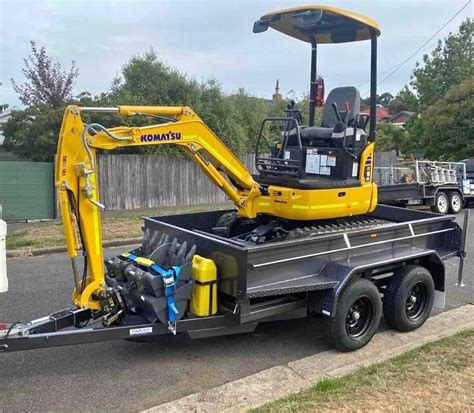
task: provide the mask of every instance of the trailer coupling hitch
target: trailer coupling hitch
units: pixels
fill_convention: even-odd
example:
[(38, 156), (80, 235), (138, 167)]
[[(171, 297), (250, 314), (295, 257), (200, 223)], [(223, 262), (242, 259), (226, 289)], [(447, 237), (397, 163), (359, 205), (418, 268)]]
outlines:
[[(27, 337), (29, 334), (29, 326), (23, 323), (17, 322), (12, 324), (8, 324), (0, 323), (0, 340), (17, 337)], [(8, 344), (2, 344), (0, 347), (0, 353), (8, 351)]]

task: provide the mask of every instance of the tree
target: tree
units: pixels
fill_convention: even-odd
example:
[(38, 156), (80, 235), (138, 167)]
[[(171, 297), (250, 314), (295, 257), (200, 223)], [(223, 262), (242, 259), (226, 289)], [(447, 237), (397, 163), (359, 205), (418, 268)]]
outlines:
[(403, 154), (408, 155), (414, 153), (420, 153), (420, 152), (424, 155), (426, 151), (426, 148), (423, 148), (422, 140), (423, 130), (420, 119), (418, 113), (410, 118), (404, 126), (405, 131), (406, 130), (407, 134), (406, 138), (402, 142), (401, 146), (401, 150)]
[[(394, 98), (392, 94), (388, 92), (385, 92), (380, 95), (376, 94), (376, 104), (385, 107), (387, 107)], [(366, 109), (370, 107), (370, 96), (361, 99), (361, 109)]]
[(377, 129), (376, 150), (381, 152), (395, 150), (398, 154), (401, 148), (408, 136), (407, 132), (401, 127), (393, 125), (389, 123), (382, 123), (378, 125)]
[[(5, 137), (4, 144), (5, 149), (12, 152), (20, 158), (35, 161), (49, 162), (53, 161), (56, 150), (59, 134), (65, 107), (52, 108), (47, 106), (25, 108), (24, 110), (16, 110), (12, 112), (12, 116), (3, 126), (3, 133)], [(84, 106), (108, 106), (103, 96), (92, 98), (88, 93), (83, 93), (76, 99), (71, 99), (69, 103)], [(99, 119), (102, 124), (110, 126), (115, 123), (108, 118), (118, 115), (106, 114), (101, 114)], [(83, 118), (86, 122), (90, 121), (86, 113)]]
[[(241, 88), (236, 94), (229, 96), (225, 95), (220, 84), (214, 79), (210, 79), (200, 82), (188, 77), (160, 60), (152, 49), (144, 54), (132, 57), (124, 66), (120, 77), (114, 80), (110, 97), (111, 101), (118, 104), (190, 106), (203, 120), (222, 140), (231, 150), (238, 154), (246, 153), (254, 150), (254, 137), (258, 130), (260, 121), (265, 117), (266, 109), (263, 101), (251, 96)], [(176, 147), (172, 146), (150, 147), (145, 149), (141, 148), (137, 150), (165, 153), (178, 153)], [(257, 124), (256, 118), (261, 116), (260, 120)], [(157, 123), (155, 118), (152, 123)]]
[(437, 47), (433, 50), (430, 56), (426, 55), (423, 56), (423, 64), (417, 63), (412, 76), (411, 85), (415, 90), (418, 96), (420, 110), (423, 110), (440, 101), (445, 96), (449, 89), (465, 80), (474, 77), (474, 69), (473, 60), (474, 58), (473, 47), (474, 22), (468, 18), (461, 24), (458, 32), (449, 34), (443, 41), (439, 40)]
[(422, 113), (420, 117), (421, 127), (422, 125), (421, 146), (427, 148), (426, 155), (429, 158), (451, 161), (456, 161), (474, 156), (474, 121), (473, 117), (474, 109), (474, 78), (471, 78), (451, 88), (447, 95)]
[(71, 94), (74, 83), (78, 75), (78, 70), (73, 60), (69, 71), (62, 71), (60, 63), (54, 63), (51, 57), (48, 56), (44, 47), (37, 48), (35, 41), (30, 41), (32, 54), (24, 59), (24, 67), (22, 71), (27, 81), (20, 85), (11, 79), (12, 84), (15, 91), (19, 96), (20, 101), (25, 105), (31, 107), (45, 106), (57, 108), (63, 105), (71, 98)]
[(233, 119), (242, 129), (242, 143), (244, 147), (240, 152), (253, 152), (256, 144), (256, 138), (263, 120), (268, 114), (269, 110), (262, 100), (251, 95), (242, 88), (239, 88), (236, 93), (235, 93), (228, 98), (233, 107)]
[(31, 108), (24, 110), (14, 111), (11, 118), (3, 125), (3, 131), (5, 138), (4, 143), (5, 149), (11, 151), (21, 158), (36, 161), (52, 161), (55, 152), (63, 113), (63, 109), (56, 109), (40, 110), (36, 108)]
[(403, 89), (398, 92), (394, 99), (395, 100), (400, 102), (405, 105), (406, 109), (403, 110), (405, 110), (414, 112), (418, 111), (418, 100), (416, 96), (410, 88), (406, 85), (405, 85)]
[(392, 94), (388, 92), (386, 92), (379, 96), (378, 97), (378, 103), (382, 105), (383, 107), (387, 107), (394, 98)]
[(394, 115), (402, 111), (406, 111), (407, 109), (407, 105), (403, 102), (397, 99), (393, 99), (387, 107), (387, 109), (390, 115)]

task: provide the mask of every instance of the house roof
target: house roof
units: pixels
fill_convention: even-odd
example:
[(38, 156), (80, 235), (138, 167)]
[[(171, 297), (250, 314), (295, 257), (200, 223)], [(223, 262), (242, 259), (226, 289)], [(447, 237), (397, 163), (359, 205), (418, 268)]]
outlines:
[[(387, 110), (380, 108), (377, 107), (376, 110), (376, 118), (378, 119), (382, 119), (389, 118), (390, 116)], [(366, 110), (362, 110), (360, 113), (366, 114), (370, 114), (370, 109), (364, 109)]]
[(402, 116), (409, 118), (412, 116), (413, 116), (414, 112), (404, 111), (404, 110), (395, 114), (390, 117), (390, 121), (392, 122)]

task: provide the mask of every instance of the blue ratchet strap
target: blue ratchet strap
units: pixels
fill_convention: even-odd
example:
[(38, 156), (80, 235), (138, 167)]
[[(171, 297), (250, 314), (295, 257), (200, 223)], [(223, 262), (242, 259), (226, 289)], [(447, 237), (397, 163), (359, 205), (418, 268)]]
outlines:
[(176, 334), (176, 315), (179, 312), (175, 304), (174, 296), (176, 289), (176, 287), (181, 268), (175, 266), (170, 269), (166, 270), (156, 264), (149, 266), (154, 272), (163, 277), (164, 287), (164, 292), (166, 297), (168, 309), (168, 329), (174, 334)]
[(174, 298), (177, 283), (181, 269), (180, 267), (174, 266), (170, 269), (166, 270), (152, 261), (129, 253), (122, 254), (123, 257), (140, 264), (145, 265), (152, 269), (153, 272), (163, 278), (164, 290), (166, 298), (168, 310), (168, 329), (174, 334), (176, 334), (176, 316), (179, 312), (176, 306)]

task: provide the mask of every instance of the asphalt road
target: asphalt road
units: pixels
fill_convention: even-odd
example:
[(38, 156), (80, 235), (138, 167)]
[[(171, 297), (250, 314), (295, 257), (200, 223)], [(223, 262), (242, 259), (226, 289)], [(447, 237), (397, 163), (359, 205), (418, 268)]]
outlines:
[[(104, 410), (137, 411), (275, 366), (330, 349), (323, 340), (320, 327), (317, 320), (300, 320), (261, 324), (255, 333), (198, 340), (191, 340), (184, 334), (176, 337), (166, 336), (153, 343), (133, 343), (125, 340), (0, 355), (0, 412), (21, 411), (85, 411)], [(0, 295), (0, 321), (9, 322), (30, 320), (70, 306), (71, 275), (69, 259), (63, 253), (50, 256), (8, 261), (10, 292)], [(465, 269), (466, 288), (460, 289), (454, 285), (457, 277), (457, 259), (448, 260), (447, 309), (474, 302), (474, 256), (467, 258)], [(474, 216), (470, 222), (469, 250), (474, 247)], [(120, 250), (108, 250), (110, 254)]]

